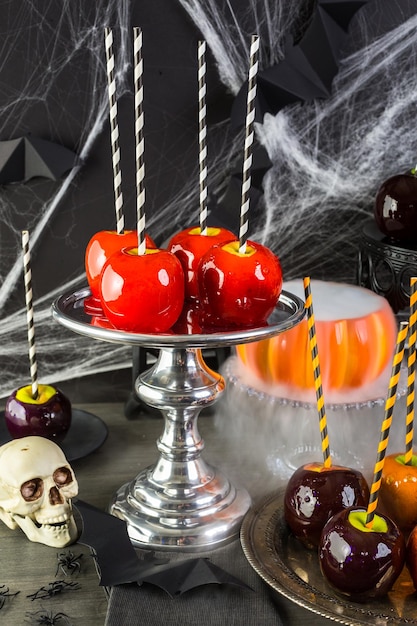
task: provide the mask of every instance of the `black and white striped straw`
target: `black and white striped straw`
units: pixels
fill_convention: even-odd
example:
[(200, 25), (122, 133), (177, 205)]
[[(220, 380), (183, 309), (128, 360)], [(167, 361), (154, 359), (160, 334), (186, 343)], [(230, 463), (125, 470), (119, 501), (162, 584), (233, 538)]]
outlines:
[(145, 231), (146, 227), (145, 204), (145, 194), (144, 179), (145, 175), (144, 152), (144, 132), (143, 91), (143, 83), (142, 30), (138, 27), (134, 27), (133, 31), (134, 41), (134, 90), (135, 96), (134, 100), (135, 116), (135, 137), (136, 159), (136, 177), (137, 199), (137, 222), (138, 244), (138, 254), (143, 255), (146, 251), (146, 238)]
[(113, 34), (111, 28), (105, 27), (105, 46), (107, 69), (108, 92), (109, 102), (109, 111), (111, 139), (114, 191), (115, 199), (116, 225), (117, 234), (122, 234), (124, 230), (123, 200), (120, 156), (119, 135), (117, 116), (117, 102), (116, 91), (115, 68), (115, 61), (113, 49)]
[(259, 49), (259, 36), (253, 35), (251, 39), (247, 103), (245, 134), (244, 154), (242, 182), (242, 189), (240, 219), (239, 240), (239, 252), (243, 254), (246, 252), (246, 244), (248, 228), (248, 222), (250, 198), (251, 178), (252, 154), (254, 139), (255, 103), (256, 97)]
[(207, 216), (208, 212), (207, 205), (207, 176), (208, 172), (207, 167), (207, 134), (206, 111), (206, 61), (205, 57), (206, 49), (206, 41), (198, 41), (198, 125), (199, 155), (199, 181), (200, 203), (200, 231), (202, 235), (207, 235)]
[(33, 399), (37, 399), (38, 395), (38, 388), (37, 365), (35, 339), (34, 317), (33, 304), (32, 281), (29, 240), (29, 232), (25, 229), (22, 233), (23, 270), (24, 276), (25, 297), (27, 318), (28, 341), (29, 353), (30, 373), (31, 379), (32, 395)]

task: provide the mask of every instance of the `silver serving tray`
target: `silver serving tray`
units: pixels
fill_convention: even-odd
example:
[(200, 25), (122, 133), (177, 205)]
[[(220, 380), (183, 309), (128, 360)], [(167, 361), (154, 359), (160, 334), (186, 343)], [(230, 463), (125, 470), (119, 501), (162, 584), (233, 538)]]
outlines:
[(291, 328), (303, 318), (305, 314), (304, 302), (299, 298), (288, 292), (282, 291), (276, 306), (264, 326), (258, 327), (217, 331), (213, 329), (206, 329), (198, 334), (177, 334), (172, 331), (165, 333), (146, 334), (119, 330), (113, 327), (101, 327), (92, 325), (93, 316), (87, 313), (84, 306), (86, 299), (91, 295), (88, 287), (61, 295), (52, 305), (52, 316), (65, 327), (76, 333), (99, 340), (129, 345), (155, 348), (159, 349), (166, 348), (204, 348), (236, 345), (242, 343), (268, 338)]
[(417, 596), (406, 566), (392, 590), (384, 599), (362, 604), (356, 604), (335, 594), (324, 579), (321, 573), (316, 552), (307, 550), (290, 532), (285, 522), (283, 511), (283, 501), (284, 491), (282, 490), (267, 497), (249, 511), (244, 520), (241, 531), (241, 541), (244, 553), (250, 564), (258, 574), (270, 587), (272, 592), (284, 596), (299, 605), (312, 612), (339, 623), (350, 626), (363, 625), (377, 626), (399, 624), (417, 624)]

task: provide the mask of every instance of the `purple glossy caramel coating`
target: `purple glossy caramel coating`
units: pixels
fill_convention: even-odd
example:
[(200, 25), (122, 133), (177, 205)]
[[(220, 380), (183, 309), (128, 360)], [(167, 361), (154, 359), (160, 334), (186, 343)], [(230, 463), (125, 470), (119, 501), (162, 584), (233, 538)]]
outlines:
[(318, 546), (322, 530), (328, 519), (333, 515), (343, 509), (352, 506), (365, 506), (369, 499), (369, 489), (365, 479), (359, 471), (339, 466), (335, 466), (321, 471), (316, 471), (308, 468), (321, 464), (310, 464), (298, 468), (289, 480), (284, 497), (284, 512), (286, 521), (294, 535), (308, 547), (313, 548)]
[[(348, 521), (349, 510), (344, 510), (332, 517), (324, 527), (319, 548), (319, 556), (321, 571), (328, 582), (336, 591), (356, 602), (363, 602), (384, 596), (391, 588), (401, 572), (404, 565), (406, 551), (404, 538), (400, 530), (391, 519), (383, 516), (388, 526), (387, 532), (366, 532), (355, 527)], [(361, 509), (366, 512), (366, 508)]]
[(375, 220), (380, 231), (387, 236), (395, 240), (417, 244), (417, 176), (410, 173), (406, 173), (393, 176), (384, 182), (380, 188), (377, 194), (374, 207), (374, 214)]
[(41, 436), (56, 441), (62, 441), (70, 427), (72, 414), (70, 400), (58, 389), (56, 389), (56, 394), (50, 398), (47, 402), (40, 404), (22, 402), (16, 398), (17, 389), (11, 394), (7, 400), (5, 408), (5, 420), (7, 428), (13, 439), (29, 436)]

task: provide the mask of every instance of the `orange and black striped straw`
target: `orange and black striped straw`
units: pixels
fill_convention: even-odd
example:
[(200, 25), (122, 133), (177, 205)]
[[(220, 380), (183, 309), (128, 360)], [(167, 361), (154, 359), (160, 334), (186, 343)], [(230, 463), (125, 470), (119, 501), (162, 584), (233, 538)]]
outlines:
[(410, 304), (409, 323), (408, 346), (408, 353), (407, 366), (408, 370), (407, 387), (406, 420), (405, 448), (404, 463), (408, 465), (412, 464), (414, 427), (414, 411), (415, 389), (416, 342), (417, 320), (417, 277), (410, 277)]
[(331, 459), (328, 434), (327, 425), (327, 421), (322, 384), (321, 374), (318, 350), (314, 315), (310, 280), (309, 276), (304, 278), (305, 306), (307, 313), (307, 319), (309, 343), (313, 367), (314, 380), (318, 413), (324, 466), (329, 468), (332, 463)]
[(392, 369), (385, 406), (385, 410), (384, 419), (381, 426), (380, 440), (378, 446), (377, 456), (374, 468), (374, 473), (370, 493), (365, 524), (368, 528), (372, 528), (375, 512), (378, 502), (378, 498), (387, 447), (395, 402), (398, 383), (400, 375), (401, 364), (403, 359), (404, 353), (405, 343), (408, 331), (408, 322), (401, 322), (397, 338), (396, 350), (393, 358)]

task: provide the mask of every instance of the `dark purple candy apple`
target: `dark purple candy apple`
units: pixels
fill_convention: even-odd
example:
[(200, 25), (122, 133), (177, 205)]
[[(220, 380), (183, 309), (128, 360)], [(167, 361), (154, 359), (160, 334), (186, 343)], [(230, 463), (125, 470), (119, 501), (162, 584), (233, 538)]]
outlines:
[(417, 526), (415, 526), (410, 533), (406, 545), (406, 564), (413, 582), (414, 587), (417, 591)]
[(6, 401), (5, 412), (5, 422), (11, 437), (15, 439), (28, 436), (41, 436), (56, 441), (63, 440), (71, 424), (72, 413), (70, 401), (59, 389), (50, 385), (39, 385), (37, 399), (33, 398), (31, 384), (15, 390)]
[(386, 180), (380, 188), (377, 194), (374, 207), (374, 216), (379, 230), (385, 235), (395, 240), (413, 243), (417, 243), (417, 175), (414, 171), (396, 175)]
[(328, 520), (323, 530), (319, 548), (319, 558), (321, 570), (325, 578), (334, 590), (356, 602), (364, 602), (384, 596), (391, 588), (403, 569), (406, 553), (405, 539), (397, 525), (388, 517), (381, 515), (374, 515), (372, 527), (368, 528), (365, 523), (367, 514), (366, 508), (355, 508), (341, 511)]
[(366, 506), (369, 499), (369, 490), (366, 480), (360, 472), (346, 467), (334, 465), (326, 467), (321, 463), (312, 463), (301, 466), (294, 472), (287, 485), (284, 498), (284, 511), (286, 521), (294, 535), (308, 548), (316, 548), (319, 543), (322, 530), (324, 525), (331, 516), (343, 509), (353, 506)]

